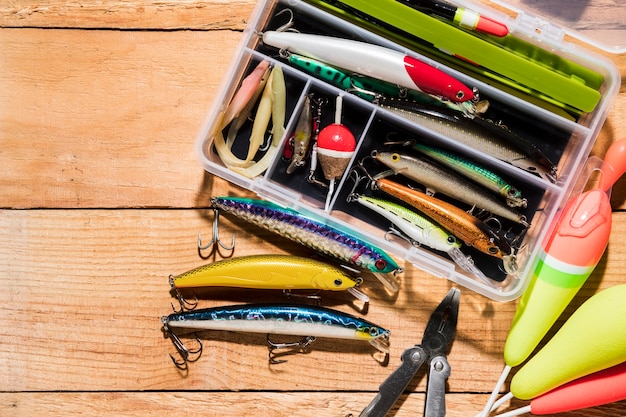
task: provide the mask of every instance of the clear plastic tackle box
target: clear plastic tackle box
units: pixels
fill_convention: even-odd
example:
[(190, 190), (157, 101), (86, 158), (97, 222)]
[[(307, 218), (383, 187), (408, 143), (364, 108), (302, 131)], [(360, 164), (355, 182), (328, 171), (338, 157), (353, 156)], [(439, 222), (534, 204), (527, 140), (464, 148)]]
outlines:
[[(624, 51), (622, 32), (613, 31), (620, 21), (575, 27), (578, 21), (593, 22), (594, 16), (584, 16), (589, 2), (568, 3), (560, 18), (545, 15), (553, 1), (514, 1), (490, 6), (480, 2), (458, 0), (450, 3), (473, 11), (507, 26), (510, 35), (503, 38), (462, 27), (442, 17), (413, 10), (399, 0), (386, 9), (383, 2), (299, 0), (259, 0), (248, 22), (225, 79), (196, 137), (195, 148), (197, 159), (206, 171), (256, 193), (259, 197), (348, 230), (400, 260), (404, 260), (436, 276), (443, 277), (497, 301), (510, 301), (522, 295), (541, 254), (541, 244), (551, 230), (550, 226), (586, 173), (587, 158), (620, 86), (620, 74), (613, 62), (580, 43), (590, 43), (616, 53)], [(514, 208), (528, 225), (484, 213), (477, 206), (437, 192), (433, 196), (473, 214), (513, 246), (516, 268), (504, 268), (503, 262), (464, 243), (459, 249), (488, 280), (460, 267), (447, 253), (410, 240), (386, 218), (349, 198), (355, 194), (374, 195), (366, 179), (389, 169), (374, 159), (372, 154), (406, 154), (429, 159), (414, 148), (417, 143), (459, 156), (498, 175), (521, 191), (527, 205)], [(419, 104), (406, 88), (388, 82), (385, 98), (368, 88), (368, 75), (345, 69), (350, 81), (348, 88), (295, 61), (305, 53), (288, 53), (262, 41), (264, 33), (281, 31), (319, 35), (378, 45), (423, 62), (479, 92), (476, 99), (459, 111), (451, 101), (417, 93)], [(265, 164), (262, 172), (234, 168), (221, 158), (215, 147), (215, 134), (221, 135), (231, 153), (243, 161), (247, 156), (254, 122), (242, 119), (239, 131), (223, 125), (224, 112), (246, 78), (263, 60), (282, 69), (286, 90), (284, 133), (272, 138), (270, 119), (260, 147), (248, 164)], [(329, 183), (309, 148), (304, 165), (286, 173), (294, 151), (294, 135), (305, 104), (316, 115), (312, 134), (337, 121), (354, 134), (356, 149), (348, 154), (349, 164), (335, 180), (329, 197)], [(483, 150), (472, 135), (463, 133), (463, 126), (477, 115), (492, 134), (509, 133), (548, 158), (556, 170), (554, 176), (539, 175), (529, 168)], [(412, 104), (447, 114), (458, 112), (450, 130), (440, 129), (425, 111), (416, 119), (407, 115)], [(397, 172), (388, 178), (411, 188), (424, 189), (422, 184)], [(407, 13), (396, 12), (399, 4)]]

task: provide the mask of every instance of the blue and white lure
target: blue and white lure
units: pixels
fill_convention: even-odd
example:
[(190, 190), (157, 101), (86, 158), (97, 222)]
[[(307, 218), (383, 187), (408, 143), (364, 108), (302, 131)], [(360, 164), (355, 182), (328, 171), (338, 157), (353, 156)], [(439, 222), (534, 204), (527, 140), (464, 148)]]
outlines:
[(212, 197), (211, 202), (212, 207), (217, 210), (221, 210), (315, 250), (323, 254), (371, 272), (391, 291), (398, 291), (398, 284), (392, 275), (401, 272), (399, 265), (385, 252), (348, 232), (303, 215), (292, 209), (283, 207), (267, 201), (247, 198), (227, 197)]
[[(199, 330), (219, 330), (268, 334), (268, 343), (270, 363), (284, 362), (276, 359), (275, 350), (285, 348), (306, 348), (318, 337), (353, 340), (366, 340), (381, 352), (388, 354), (390, 331), (363, 319), (339, 311), (317, 306), (304, 306), (288, 304), (246, 304), (230, 306), (218, 307), (175, 313), (162, 317), (163, 331), (170, 336), (182, 358), (181, 362), (171, 358), (179, 368), (186, 369), (187, 362), (198, 359), (202, 350), (202, 344), (197, 351), (189, 351), (172, 330), (180, 328)], [(270, 340), (269, 334), (277, 335), (308, 336), (296, 343), (275, 343)], [(190, 354), (198, 355), (190, 359)]]

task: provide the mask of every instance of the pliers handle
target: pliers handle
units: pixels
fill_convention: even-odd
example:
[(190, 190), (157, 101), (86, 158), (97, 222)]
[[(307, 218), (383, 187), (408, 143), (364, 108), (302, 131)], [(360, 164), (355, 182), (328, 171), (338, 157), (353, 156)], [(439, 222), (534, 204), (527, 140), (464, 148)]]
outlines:
[(460, 290), (452, 288), (433, 313), (425, 331), (421, 346), (417, 345), (407, 349), (402, 353), (400, 366), (380, 385), (379, 392), (371, 402), (361, 413), (358, 417), (385, 417), (424, 363), (428, 363), (428, 378), (424, 417), (444, 417), (446, 413), (445, 400), (445, 393), (446, 381), (450, 375), (451, 369), (446, 357), (445, 352), (452, 340), (455, 332), (460, 296)]

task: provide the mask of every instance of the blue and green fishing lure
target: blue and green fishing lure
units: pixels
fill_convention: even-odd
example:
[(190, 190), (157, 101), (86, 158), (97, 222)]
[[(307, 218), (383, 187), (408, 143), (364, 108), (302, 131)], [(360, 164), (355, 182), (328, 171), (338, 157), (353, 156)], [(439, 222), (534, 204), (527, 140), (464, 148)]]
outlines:
[(227, 197), (212, 197), (211, 202), (212, 207), (234, 215), (258, 226), (292, 240), (326, 255), (360, 268), (368, 270), (373, 273), (391, 289), (395, 291), (394, 284), (379, 275), (401, 272), (399, 265), (385, 252), (348, 232), (303, 215), (292, 209), (283, 207), (267, 201), (247, 198)]

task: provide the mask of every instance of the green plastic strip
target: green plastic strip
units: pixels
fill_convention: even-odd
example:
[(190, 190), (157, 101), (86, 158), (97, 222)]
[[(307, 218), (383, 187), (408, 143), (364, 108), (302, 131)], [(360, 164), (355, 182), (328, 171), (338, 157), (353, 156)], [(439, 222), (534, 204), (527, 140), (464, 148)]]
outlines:
[(599, 90), (604, 78), (598, 73), (511, 35), (501, 38), (483, 36), (465, 31), (407, 6), (395, 0), (305, 0), (315, 4), (343, 5), (356, 11), (360, 19), (365, 15), (417, 38), (424, 40), (440, 50), (478, 64), (489, 71), (483, 75), (495, 74), (500, 77), (499, 82), (508, 79), (518, 84), (519, 88), (539, 98), (548, 98), (558, 106), (560, 102), (563, 108), (572, 107), (584, 112), (592, 112), (601, 98)]

